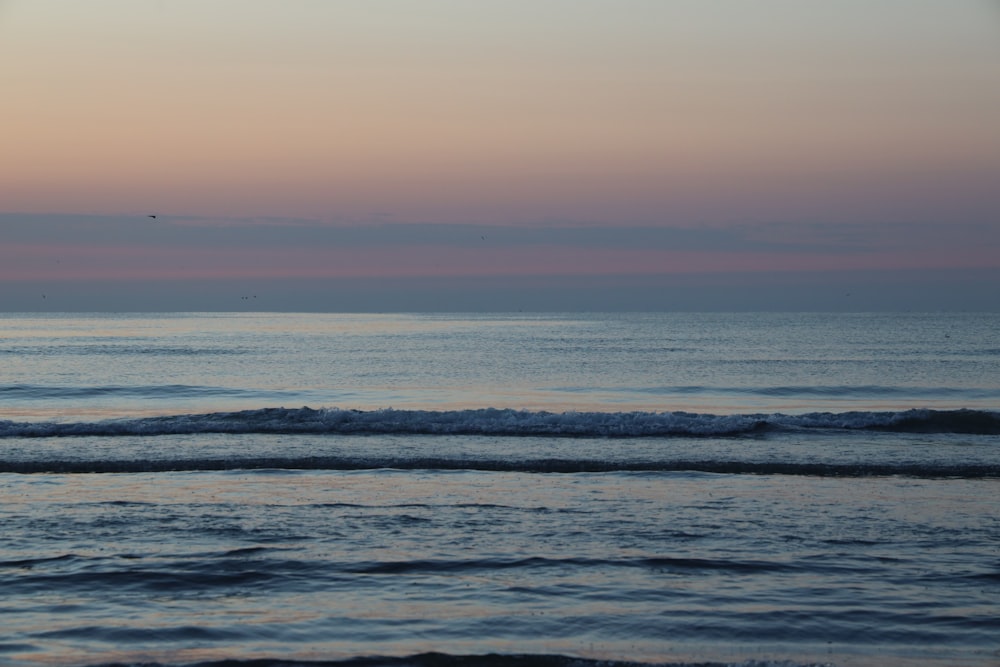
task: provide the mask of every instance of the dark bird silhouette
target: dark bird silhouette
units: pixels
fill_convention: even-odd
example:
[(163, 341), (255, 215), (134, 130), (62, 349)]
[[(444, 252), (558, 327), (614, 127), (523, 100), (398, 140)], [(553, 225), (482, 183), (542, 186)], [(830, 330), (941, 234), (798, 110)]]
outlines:
[(153, 214), (151, 214), (147, 216), (147, 217), (155, 220), (157, 217), (157, 215)]

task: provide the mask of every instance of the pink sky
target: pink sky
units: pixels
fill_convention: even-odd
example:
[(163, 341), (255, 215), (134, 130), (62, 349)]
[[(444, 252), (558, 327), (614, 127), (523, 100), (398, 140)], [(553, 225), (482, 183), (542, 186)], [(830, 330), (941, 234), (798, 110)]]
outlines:
[[(620, 0), (478, 3), (460, 0), (388, 1), (388, 8), (360, 0), (289, 5), (255, 0), (145, 4), (121, 0), (68, 3), (51, 0), (11, 0), (0, 5), (0, 76), (4, 82), (4, 129), (0, 136), (0, 279), (12, 295), (19, 284), (87, 281), (575, 276), (790, 273), (999, 269), (1000, 177), (1000, 8), (974, 0), (844, 0), (834, 3), (769, 0), (718, 7), (699, 1)], [(475, 240), (474, 225), (493, 230), (483, 247), (450, 241), (437, 224)], [(339, 230), (355, 228), (366, 237), (361, 247), (340, 241)], [(299, 240), (293, 227), (330, 228)], [(149, 213), (159, 214), (158, 229), (143, 226)], [(232, 230), (232, 244), (215, 232), (223, 225)], [(650, 247), (651, 230), (669, 232)]]
[(253, 279), (383, 277), (541, 276), (695, 274), (727, 272), (780, 272), (983, 268), (1000, 269), (1000, 249), (996, 246), (970, 251), (876, 251), (857, 253), (806, 253), (617, 249), (548, 246), (463, 248), (412, 245), (404, 247), (346, 248), (270, 248), (160, 248), (145, 246), (92, 247), (48, 245), (8, 245), (0, 253), (0, 281)]

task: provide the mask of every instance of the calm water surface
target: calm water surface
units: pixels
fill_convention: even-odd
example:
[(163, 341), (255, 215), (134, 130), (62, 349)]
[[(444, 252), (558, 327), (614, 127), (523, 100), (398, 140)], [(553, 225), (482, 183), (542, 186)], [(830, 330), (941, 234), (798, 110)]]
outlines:
[(910, 314), (364, 315), (215, 314), (0, 316), (0, 665), (197, 664), (216, 660), (411, 665), (528, 664), (561, 665), (573, 660), (680, 664), (995, 665), (1000, 659), (1000, 315)]

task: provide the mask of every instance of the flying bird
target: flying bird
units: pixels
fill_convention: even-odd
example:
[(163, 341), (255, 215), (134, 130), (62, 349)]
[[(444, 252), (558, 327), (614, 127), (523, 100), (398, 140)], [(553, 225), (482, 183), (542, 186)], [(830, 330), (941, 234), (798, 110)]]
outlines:
[(147, 217), (155, 220), (157, 217), (157, 215), (153, 214), (149, 214), (151, 215), (147, 215)]

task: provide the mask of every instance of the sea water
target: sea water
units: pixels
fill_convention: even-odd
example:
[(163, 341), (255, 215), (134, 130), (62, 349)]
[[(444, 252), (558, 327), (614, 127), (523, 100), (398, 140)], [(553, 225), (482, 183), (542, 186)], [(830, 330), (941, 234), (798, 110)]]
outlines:
[(510, 665), (673, 664), (804, 665), (996, 665), (1000, 660), (1000, 317), (996, 314), (191, 314), (0, 315), (0, 665), (164, 664)]

